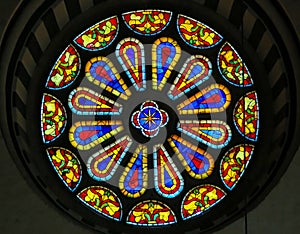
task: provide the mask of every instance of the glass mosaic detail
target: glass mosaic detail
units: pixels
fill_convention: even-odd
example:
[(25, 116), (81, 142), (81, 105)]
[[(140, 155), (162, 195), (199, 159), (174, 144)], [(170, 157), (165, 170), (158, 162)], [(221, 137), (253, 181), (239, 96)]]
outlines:
[(56, 90), (65, 88), (73, 83), (79, 74), (79, 73), (81, 66), (80, 57), (77, 51), (73, 45), (69, 45), (65, 50), (60, 56), (56, 62), (50, 73), (46, 86), (47, 88)]
[(254, 92), (250, 92), (240, 99), (236, 105), (234, 112), (234, 122), (238, 130), (243, 136), (249, 140), (253, 141), (257, 141), (259, 129), (259, 109), (257, 95), (255, 91)]
[(232, 45), (227, 42), (222, 46), (218, 56), (218, 61), (219, 69), (225, 80), (234, 85), (241, 87), (246, 87), (251, 86), (253, 85), (253, 81), (247, 67), (243, 62), (241, 58), (234, 48), (233, 49)]
[(169, 118), (167, 112), (159, 108), (155, 101), (145, 101), (141, 106), (140, 110), (133, 113), (131, 120), (134, 127), (135, 127), (142, 130), (141, 131), (144, 136), (152, 138), (158, 134), (160, 128), (164, 127), (168, 122)]
[(69, 97), (69, 106), (73, 113), (80, 115), (120, 115), (123, 109), (122, 105), (106, 97), (91, 90), (87, 88), (83, 88), (79, 87), (78, 88), (72, 91)]
[(177, 222), (174, 212), (165, 204), (161, 202), (154, 200), (147, 200), (149, 201), (144, 201), (136, 205), (130, 212), (127, 218), (127, 223), (130, 224), (141, 226), (157, 226), (168, 225), (173, 224)]
[(180, 114), (194, 114), (215, 113), (225, 111), (231, 102), (231, 95), (229, 91), (225, 86), (218, 84), (213, 84), (208, 87), (203, 89), (196, 94), (194, 95), (177, 106), (177, 110), (178, 109)]
[(153, 155), (154, 159), (154, 166), (155, 188), (157, 192), (158, 193), (162, 196), (167, 198), (171, 198), (175, 197), (180, 194), (183, 188), (184, 184), (184, 180), (173, 161), (169, 154), (166, 150), (164, 146), (160, 145), (158, 145), (154, 147), (154, 151)]
[(94, 25), (85, 31), (77, 37), (74, 41), (78, 46), (86, 50), (91, 51), (97, 51), (102, 50), (107, 47), (113, 42), (117, 35), (119, 28), (119, 24), (118, 19), (116, 16), (109, 18), (102, 21)]
[(103, 120), (99, 121), (84, 121), (75, 123), (70, 129), (69, 138), (72, 145), (76, 148), (80, 150), (89, 150), (94, 147), (98, 145), (112, 137), (116, 135), (124, 129), (121, 121), (107, 120)]
[(172, 13), (168, 11), (158, 10), (143, 10), (139, 11), (134, 11), (123, 14), (123, 18), (127, 26), (136, 33), (141, 35), (150, 36), (155, 35), (163, 31), (168, 25), (171, 19), (172, 15)]
[(56, 98), (53, 96), (49, 94), (44, 94), (43, 97), (42, 101), (41, 116), (41, 130), (43, 138), (44, 143), (49, 143), (55, 140), (63, 133), (66, 126), (67, 120), (67, 115), (64, 107), (60, 101)]
[(182, 217), (184, 220), (192, 218), (196, 216), (202, 215), (203, 213), (218, 203), (226, 196), (226, 193), (221, 189), (215, 186), (211, 185), (202, 185), (197, 187), (196, 187), (191, 190), (188, 192), (183, 200), (181, 207), (182, 211)]
[(207, 80), (208, 80), (212, 72), (212, 65), (210, 61), (205, 57), (201, 55), (194, 55), (196, 56), (192, 56), (187, 60), (179, 74), (175, 80), (173, 85), (168, 93), (169, 97), (174, 100), (180, 97), (191, 90), (205, 82)]
[(82, 175), (82, 171), (81, 167), (80, 162), (76, 156), (70, 151), (66, 149), (58, 147), (51, 147), (53, 148), (49, 148), (46, 150), (49, 160), (51, 161), (52, 165), (59, 176), (65, 185), (72, 191), (76, 190), (76, 189), (79, 184), (81, 180)]
[(86, 76), (89, 81), (111, 93), (118, 97), (123, 98), (121, 99), (127, 100), (131, 93), (124, 81), (120, 76), (118, 72), (111, 61), (108, 58), (104, 57), (98, 57), (91, 59), (86, 65)]
[(162, 90), (170, 76), (173, 69), (177, 63), (180, 57), (181, 53), (181, 49), (177, 43), (176, 41), (171, 38), (164, 37), (155, 41), (152, 47), (152, 73), (153, 89), (156, 90)]
[(148, 176), (147, 149), (145, 146), (139, 145), (135, 151), (131, 159), (120, 178), (119, 186), (121, 190), (121, 191), (124, 195), (132, 198), (136, 198), (139, 197), (144, 194), (147, 188), (148, 184)]
[(186, 16), (182, 15), (178, 15), (178, 18), (177, 25), (179, 33), (183, 40), (189, 45), (195, 48), (202, 49), (206, 49), (215, 46), (223, 39), (221, 35), (220, 35), (215, 31), (211, 28), (204, 24), (196, 20)]
[(94, 179), (98, 181), (108, 181), (112, 177), (122, 161), (129, 149), (132, 143), (132, 141), (129, 136), (125, 136), (118, 140), (112, 144), (106, 147), (99, 152), (96, 153), (91, 156), (88, 160), (87, 166), (89, 175)]
[(208, 177), (213, 172), (214, 166), (214, 160), (212, 156), (207, 152), (200, 148), (194, 145), (180, 137), (174, 135), (170, 138), (168, 140), (169, 143), (189, 174), (192, 177), (196, 179), (204, 179)]
[(121, 41), (118, 45), (116, 49), (116, 55), (118, 59), (124, 70), (130, 79), (133, 85), (136, 89), (138, 91), (144, 91), (146, 88), (146, 73), (145, 58), (145, 54), (144, 47), (142, 43), (136, 39), (132, 38), (126, 38)]
[(178, 125), (178, 130), (206, 145), (213, 148), (222, 148), (228, 144), (231, 139), (232, 134), (229, 125), (222, 121), (214, 120), (199, 120), (201, 121), (195, 120), (191, 121), (187, 120), (182, 120)]
[(252, 145), (245, 144), (243, 145), (238, 145), (230, 149), (224, 156), (220, 164), (220, 168), (221, 178), (226, 187), (231, 190), (234, 188), (244, 173), (253, 154), (254, 150), (254, 146)]
[(80, 192), (77, 196), (84, 204), (91, 208), (95, 211), (111, 219), (115, 220), (120, 221), (122, 217), (122, 205), (118, 197), (114, 192), (107, 188), (100, 186), (94, 186), (87, 188)]

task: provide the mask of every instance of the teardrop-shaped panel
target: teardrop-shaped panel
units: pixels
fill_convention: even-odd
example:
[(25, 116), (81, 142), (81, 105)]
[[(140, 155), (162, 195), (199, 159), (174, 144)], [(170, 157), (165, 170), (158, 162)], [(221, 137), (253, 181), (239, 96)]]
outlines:
[(171, 73), (173, 69), (177, 63), (181, 55), (181, 49), (178, 44), (177, 42), (170, 38), (164, 37), (155, 41), (152, 47), (152, 73), (153, 89), (156, 90), (162, 90), (171, 74)]
[(177, 110), (178, 110), (180, 114), (194, 114), (213, 113), (225, 111), (229, 105), (231, 101), (231, 95), (229, 90), (224, 86), (220, 84), (213, 84), (208, 87), (200, 91), (199, 92), (183, 102), (177, 106)]
[(161, 202), (154, 200), (148, 200), (142, 202), (138, 204), (130, 211), (128, 216), (127, 219), (127, 223), (130, 224), (140, 226), (163, 226), (173, 224), (177, 222), (176, 217), (173, 211), (165, 204)]
[(124, 157), (128, 151), (132, 143), (132, 140), (127, 136), (125, 136), (118, 140), (112, 144), (106, 147), (102, 150), (98, 152), (91, 156), (88, 160), (87, 167), (89, 175), (94, 179), (100, 181), (106, 181), (110, 179), (114, 174)]
[(69, 96), (69, 106), (73, 113), (80, 115), (120, 115), (122, 111), (122, 105), (102, 95), (97, 93), (90, 89), (81, 87), (76, 88), (78, 89), (73, 90)]
[(51, 71), (47, 81), (46, 88), (52, 89), (56, 90), (65, 88), (72, 84), (75, 80), (80, 72), (81, 64), (79, 53), (77, 51), (74, 46), (70, 45), (69, 45), (60, 56), (53, 67)]
[(216, 120), (195, 120), (191, 121), (187, 120), (181, 120), (178, 126), (178, 130), (197, 140), (202, 143), (214, 148), (219, 149), (217, 148), (222, 148), (227, 145), (231, 139), (232, 134), (230, 128), (225, 122)]
[(183, 40), (190, 46), (200, 49), (205, 49), (210, 48), (217, 45), (223, 38), (218, 33), (208, 26), (196, 20), (186, 16), (179, 14), (178, 17), (177, 25), (179, 33)]
[(136, 39), (132, 38), (126, 38), (121, 41), (117, 46), (116, 51), (116, 55), (118, 59), (124, 70), (130, 79), (133, 85), (136, 89), (138, 91), (142, 91), (146, 89), (146, 73), (145, 58), (145, 54), (144, 47), (142, 43)]
[(112, 191), (107, 188), (100, 186), (93, 186), (87, 188), (80, 192), (77, 196), (80, 200), (82, 202), (87, 206), (91, 208), (98, 213), (99, 213), (111, 219), (115, 220), (120, 221), (122, 217), (122, 205), (120, 200), (116, 194)]
[(116, 135), (124, 129), (121, 121), (107, 120), (103, 120), (99, 121), (84, 121), (75, 123), (70, 129), (69, 135), (69, 139), (72, 145), (79, 150), (88, 150), (98, 145)]
[(66, 149), (58, 147), (51, 147), (53, 148), (48, 148), (46, 151), (50, 161), (55, 170), (59, 176), (60, 178), (68, 188), (72, 191), (76, 190), (81, 180), (82, 176), (82, 171), (80, 162), (74, 153)]
[(93, 51), (98, 51), (103, 49), (107, 47), (113, 42), (117, 35), (119, 28), (119, 24), (117, 16), (112, 17), (104, 20), (96, 24), (89, 28), (77, 37), (74, 41), (78, 46), (86, 50)]
[(186, 169), (190, 176), (196, 179), (204, 179), (208, 177), (213, 172), (214, 166), (214, 161), (213, 157), (202, 149), (194, 145), (178, 136), (174, 135), (172, 137), (168, 139), (169, 144), (177, 155), (179, 159), (182, 163)]
[(259, 108), (257, 95), (255, 91), (248, 93), (238, 101), (234, 110), (234, 122), (236, 127), (243, 137), (247, 138), (249, 140), (253, 141), (257, 141), (259, 129)]
[(119, 185), (120, 188), (122, 193), (126, 196), (133, 198), (135, 198), (139, 197), (144, 194), (147, 188), (148, 182), (148, 176), (147, 153), (147, 149), (145, 146), (139, 145), (135, 151), (130, 161), (125, 168), (124, 172), (120, 178)]
[(53, 96), (49, 94), (44, 94), (43, 97), (42, 101), (41, 114), (41, 130), (43, 138), (44, 143), (49, 143), (57, 139), (63, 132), (66, 126), (67, 120), (67, 115), (64, 107), (60, 101), (56, 98)]
[(141, 35), (150, 36), (155, 35), (163, 31), (168, 25), (171, 20), (172, 14), (170, 11), (156, 10), (141, 10), (137, 11), (134, 11), (126, 13), (123, 14), (123, 18), (127, 26), (136, 33)]
[(104, 57), (98, 57), (91, 59), (86, 65), (86, 76), (89, 81), (111, 93), (125, 100), (127, 100), (131, 93), (124, 81), (120, 76), (118, 72), (111, 61), (108, 58)]
[(222, 200), (226, 195), (226, 193), (221, 189), (215, 186), (206, 184), (208, 185), (203, 185), (196, 187), (192, 189), (188, 192), (183, 200), (181, 207), (182, 211), (182, 218), (185, 220), (202, 214), (206, 211), (214, 206)]
[(247, 87), (253, 85), (253, 81), (246, 65), (243, 61), (242, 59), (236, 51), (232, 46), (232, 45), (227, 42), (222, 46), (222, 47), (219, 53), (218, 58), (218, 65), (220, 72), (224, 78), (225, 80), (234, 85), (241, 87)]
[(244, 173), (253, 154), (254, 150), (254, 145), (243, 144), (242, 145), (238, 145), (230, 149), (224, 156), (220, 164), (220, 168), (221, 178), (226, 187), (231, 190), (234, 188)]
[(187, 60), (182, 69), (175, 80), (168, 94), (171, 99), (174, 100), (180, 97), (191, 90), (192, 89), (200, 85), (207, 80), (208, 80), (212, 72), (212, 65), (210, 61), (205, 57), (201, 55), (194, 55), (196, 56), (192, 56)]
[(162, 196), (168, 198), (173, 198), (180, 194), (182, 190), (184, 185), (184, 181), (181, 175), (173, 161), (163, 145), (159, 145), (154, 147), (154, 151), (153, 155), (154, 161), (154, 178), (155, 188), (158, 193)]

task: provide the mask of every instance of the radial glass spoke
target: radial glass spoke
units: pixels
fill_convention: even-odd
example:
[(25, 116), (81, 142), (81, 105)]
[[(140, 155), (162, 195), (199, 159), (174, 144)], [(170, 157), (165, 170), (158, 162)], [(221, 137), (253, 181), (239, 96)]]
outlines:
[(142, 43), (136, 39), (132, 38), (126, 38), (121, 41), (117, 46), (116, 51), (116, 55), (118, 59), (124, 70), (130, 79), (137, 91), (144, 91), (146, 87), (146, 75), (145, 58), (145, 54), (144, 47)]
[(207, 80), (208, 80), (212, 72), (212, 65), (210, 61), (205, 57), (201, 55), (196, 55), (189, 58), (184, 65), (182, 69), (175, 80), (168, 94), (171, 99), (174, 100), (180, 97), (191, 90), (192, 89), (200, 85)]
[(207, 145), (213, 148), (222, 148), (226, 146), (229, 142), (231, 139), (232, 134), (230, 128), (225, 122), (216, 120), (196, 120), (190, 121), (186, 120), (182, 120), (178, 125), (178, 130), (197, 140), (202, 143)]
[(74, 90), (73, 90), (69, 96), (69, 106), (73, 113), (74, 113), (78, 115), (120, 115), (123, 109), (122, 105), (106, 97), (91, 90), (87, 88), (82, 88), (80, 87)]
[(154, 151), (153, 155), (154, 159), (154, 173), (155, 179), (154, 177), (155, 188), (158, 193), (162, 196), (164, 197), (171, 198), (175, 197), (180, 194), (182, 190), (184, 185), (184, 181), (183, 178), (177, 168), (172, 159), (162, 144), (154, 147)]
[(153, 78), (152, 79), (153, 83), (152, 83), (154, 91), (155, 90), (162, 90), (171, 74), (171, 73), (173, 69), (177, 63), (181, 55), (181, 49), (177, 43), (177, 42), (170, 38), (164, 37), (155, 41), (152, 48), (152, 73)]
[(69, 135), (69, 139), (72, 145), (76, 148), (80, 150), (88, 150), (116, 135), (123, 130), (123, 125), (121, 121), (104, 120), (102, 121), (84, 121), (75, 123), (70, 129)]
[(208, 87), (200, 91), (199, 92), (183, 102), (177, 106), (177, 110), (178, 110), (180, 114), (196, 114), (213, 113), (225, 111), (229, 105), (231, 101), (231, 96), (229, 91), (225, 86), (218, 84), (213, 84)]
[(147, 149), (145, 146), (139, 145), (136, 150), (127, 166), (125, 168), (124, 172), (120, 178), (119, 185), (120, 188), (122, 193), (126, 196), (134, 198), (140, 197), (143, 193), (144, 194), (147, 188), (148, 184), (148, 176)]
[(125, 100), (127, 100), (131, 93), (124, 81), (121, 77), (111, 61), (108, 58), (104, 57), (98, 57), (91, 59), (86, 65), (86, 76), (89, 81), (111, 93)]

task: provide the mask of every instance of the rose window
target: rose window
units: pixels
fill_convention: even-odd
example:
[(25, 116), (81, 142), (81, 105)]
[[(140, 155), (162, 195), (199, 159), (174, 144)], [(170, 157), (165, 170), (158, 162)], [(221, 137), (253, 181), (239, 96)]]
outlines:
[[(217, 204), (236, 186), (246, 170), (259, 136), (259, 110), (258, 97), (251, 74), (239, 54), (229, 42), (213, 29), (197, 20), (181, 14), (177, 15), (166, 10), (148, 10), (130, 12), (105, 19), (87, 29), (75, 38), (60, 55), (49, 74), (42, 101), (41, 124), (41, 131), (47, 154), (51, 163), (59, 178), (78, 198), (84, 205), (92, 209), (101, 216), (134, 225), (149, 226), (171, 225), (183, 220), (191, 219), (200, 216)], [(163, 35), (169, 24), (177, 24), (177, 37)], [(180, 207), (170, 205), (169, 200), (180, 196)], [(223, 184), (215, 184), (209, 179), (212, 175), (219, 177)], [(132, 36), (123, 38), (119, 35), (121, 30), (128, 30)], [(59, 94), (67, 88), (71, 91), (67, 99)], [(190, 54), (182, 49), (188, 46), (196, 53)], [(68, 147), (62, 147), (60, 138), (70, 143)], [(212, 56), (205, 51), (214, 51)], [(108, 54), (109, 49), (116, 52)], [(123, 23), (128, 27), (120, 28)]]

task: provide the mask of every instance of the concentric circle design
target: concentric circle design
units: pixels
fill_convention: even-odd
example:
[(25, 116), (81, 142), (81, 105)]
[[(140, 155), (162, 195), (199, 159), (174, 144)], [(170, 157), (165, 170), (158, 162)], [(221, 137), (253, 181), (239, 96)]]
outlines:
[[(63, 133), (68, 121), (68, 140), (73, 148), (67, 149), (58, 146), (48, 149), (48, 154), (54, 168), (63, 181), (82, 203), (91, 208), (99, 214), (117, 221), (125, 220), (128, 224), (142, 226), (172, 225), (177, 222), (197, 217), (220, 202), (226, 195), (226, 190), (232, 190), (244, 173), (255, 149), (255, 142), (259, 141), (259, 98), (249, 71), (242, 59), (230, 43), (210, 27), (185, 15), (174, 16), (172, 12), (151, 9), (124, 13), (121, 17), (117, 15), (103, 20), (89, 28), (74, 39), (74, 44), (69, 45), (58, 59), (44, 89), (53, 89), (59, 91), (70, 85), (72, 89), (68, 99), (64, 100), (68, 105), (68, 112), (73, 112), (72, 116), (67, 117), (65, 107), (55, 96), (45, 94), (42, 103), (42, 137), (46, 145), (60, 137), (66, 139)], [(177, 216), (164, 200), (180, 196), (184, 196), (181, 207), (181, 215)], [(95, 181), (85, 188), (86, 184), (77, 189), (82, 177), (80, 164), (77, 158), (81, 158), (87, 169), (90, 180)], [(159, 36), (173, 19), (176, 22), (179, 34), (176, 38)], [(120, 19), (138, 37), (121, 37), (117, 34), (120, 29)], [(224, 184), (224, 189), (202, 181), (217, 173)], [(137, 198), (144, 201), (137, 203), (128, 214), (122, 210), (127, 200)], [(204, 55), (210, 49), (219, 46), (219, 51), (214, 62)], [(90, 59), (82, 59), (85, 73), (79, 71), (81, 52), (77, 52), (80, 48), (86, 50), (84, 56)], [(196, 51), (196, 55), (188, 55), (179, 44), (185, 43)], [(115, 53), (103, 56), (100, 52), (93, 54), (93, 51), (105, 51), (106, 48), (115, 48)], [(154, 190), (156, 199), (145, 200), (142, 198)], [(142, 36), (153, 37), (152, 44), (144, 44)], [(138, 97), (140, 105), (131, 106), (131, 97)], [(147, 143), (156, 138), (161, 142), (150, 144), (140, 144), (142, 137)], [(244, 93), (235, 104), (232, 93)], [(230, 144), (233, 148), (223, 156), (223, 148), (227, 149)], [(72, 86), (73, 80), (78, 76), (81, 81)], [(215, 165), (219, 157), (222, 161), (219, 167)], [(70, 150), (78, 153), (76, 157), (73, 153), (66, 154)], [(252, 141), (252, 145), (238, 143)], [(117, 46), (113, 44), (114, 39), (118, 41)], [(114, 193), (109, 187), (114, 186)]]

